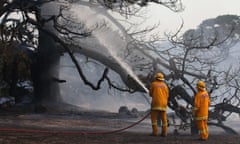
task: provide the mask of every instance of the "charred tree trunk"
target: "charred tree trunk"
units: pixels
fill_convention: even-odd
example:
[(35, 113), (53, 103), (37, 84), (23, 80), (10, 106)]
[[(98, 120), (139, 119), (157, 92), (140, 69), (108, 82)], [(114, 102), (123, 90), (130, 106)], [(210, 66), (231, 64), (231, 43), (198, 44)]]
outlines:
[(39, 39), (39, 46), (35, 61), (34, 61), (32, 74), (33, 74), (34, 95), (34, 103), (36, 106), (36, 111), (42, 111), (41, 109), (43, 104), (54, 103), (59, 101), (59, 86), (57, 81), (56, 80), (58, 77), (58, 68), (60, 57), (60, 55), (54, 42), (52, 38), (44, 33), (40, 32)]
[(181, 99), (185, 101), (190, 105), (193, 106), (193, 97), (190, 96), (184, 88), (180, 85), (179, 85), (177, 86), (176, 86), (170, 90), (169, 104), (168, 105), (171, 109), (175, 111), (176, 115), (184, 122), (186, 123), (189, 118), (190, 120), (190, 130), (192, 135), (194, 135), (198, 134), (198, 130), (196, 124), (196, 123), (192, 117), (191, 119), (192, 112), (188, 110), (184, 107), (182, 106), (178, 103), (178, 99)]
[(190, 123), (191, 128), (190, 129), (191, 135), (197, 135), (198, 133), (198, 129), (196, 123), (197, 122), (193, 119), (191, 119), (191, 125)]

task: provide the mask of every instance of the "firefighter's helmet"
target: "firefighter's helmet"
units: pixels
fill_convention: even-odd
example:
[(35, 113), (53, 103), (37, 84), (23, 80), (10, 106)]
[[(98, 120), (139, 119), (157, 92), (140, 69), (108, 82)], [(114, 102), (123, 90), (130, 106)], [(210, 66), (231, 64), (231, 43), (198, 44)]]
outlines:
[(155, 78), (158, 80), (164, 80), (164, 75), (160, 72), (156, 74)]
[(206, 84), (201, 80), (199, 80), (197, 84), (197, 88), (201, 89), (199, 90), (204, 90), (206, 88)]

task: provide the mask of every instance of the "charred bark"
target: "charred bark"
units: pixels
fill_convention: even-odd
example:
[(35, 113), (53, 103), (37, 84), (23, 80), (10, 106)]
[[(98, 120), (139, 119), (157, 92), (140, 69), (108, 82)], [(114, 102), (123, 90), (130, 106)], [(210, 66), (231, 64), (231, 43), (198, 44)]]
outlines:
[(55, 102), (59, 101), (59, 89), (58, 82), (54, 79), (58, 78), (58, 66), (60, 58), (60, 54), (52, 38), (44, 33), (40, 32), (39, 39), (39, 45), (33, 65), (32, 69), (32, 73), (34, 89), (34, 103), (36, 106), (36, 108), (40, 106), (41, 107), (44, 102)]

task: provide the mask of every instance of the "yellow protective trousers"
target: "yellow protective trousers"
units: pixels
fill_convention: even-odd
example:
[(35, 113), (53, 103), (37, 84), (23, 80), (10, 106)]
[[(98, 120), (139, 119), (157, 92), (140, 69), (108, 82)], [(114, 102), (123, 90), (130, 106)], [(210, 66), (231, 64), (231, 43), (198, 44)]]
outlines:
[(197, 120), (196, 119), (197, 127), (199, 131), (200, 138), (204, 140), (208, 139), (208, 129), (207, 120)]
[(162, 130), (161, 135), (163, 136), (167, 136), (167, 127), (168, 129), (167, 116), (166, 111), (152, 110), (151, 113), (152, 131), (152, 134), (155, 136), (159, 135), (158, 134), (158, 116), (159, 114), (162, 122)]

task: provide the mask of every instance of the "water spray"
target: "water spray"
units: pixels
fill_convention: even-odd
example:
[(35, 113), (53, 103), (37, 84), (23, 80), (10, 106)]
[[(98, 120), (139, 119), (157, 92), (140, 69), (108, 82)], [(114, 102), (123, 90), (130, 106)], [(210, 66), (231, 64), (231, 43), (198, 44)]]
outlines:
[[(100, 43), (101, 44), (107, 49), (110, 54), (117, 62), (122, 68), (124, 68), (129, 75), (134, 81), (135, 79), (135, 82), (139, 84), (148, 95), (149, 91), (145, 86), (141, 80), (137, 77), (127, 63), (124, 62), (117, 54), (112, 47), (112, 45), (107, 43), (105, 39), (102, 39), (104, 38), (97, 33), (95, 31), (93, 34), (97, 37)], [(147, 95), (143, 94), (144, 97), (149, 104), (150, 104), (150, 102)]]

